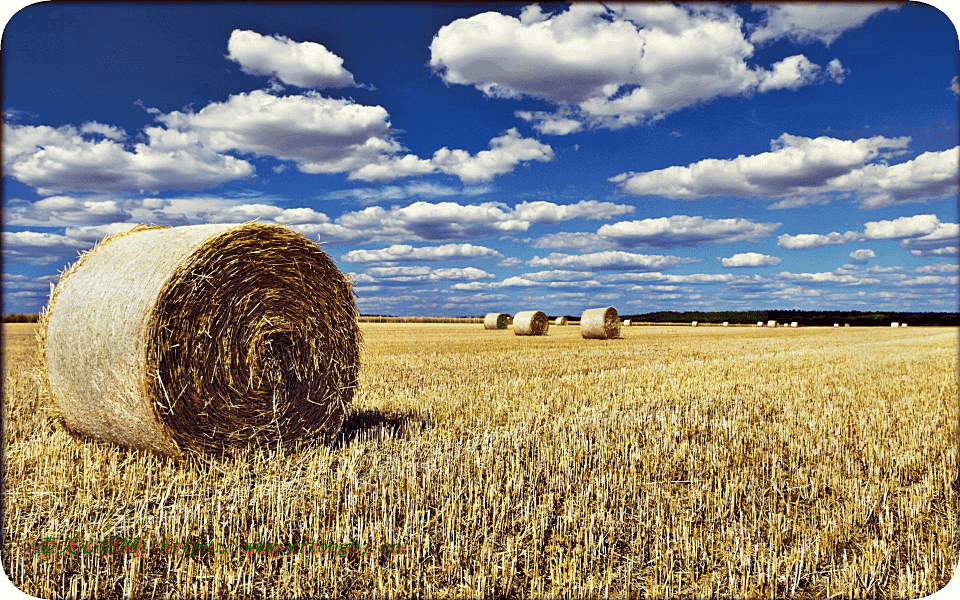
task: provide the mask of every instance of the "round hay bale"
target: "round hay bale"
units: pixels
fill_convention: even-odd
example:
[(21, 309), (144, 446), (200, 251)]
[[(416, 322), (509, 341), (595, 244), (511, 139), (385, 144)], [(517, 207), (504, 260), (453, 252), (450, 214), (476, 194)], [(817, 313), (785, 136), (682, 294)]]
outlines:
[(621, 324), (617, 310), (613, 307), (604, 307), (585, 310), (582, 314), (581, 319), (581, 333), (583, 338), (592, 339), (614, 339), (619, 337)]
[(697, 327), (698, 325), (698, 321), (692, 321), (691, 324), (692, 327)]
[(758, 321), (757, 324), (758, 327), (763, 327), (764, 323), (762, 321)]
[(557, 326), (565, 326), (568, 324), (568, 320), (566, 316), (556, 317), (555, 324)]
[(549, 320), (546, 314), (542, 311), (524, 311), (517, 313), (514, 317), (514, 331), (515, 335), (531, 336), (541, 336), (546, 335), (549, 327)]
[(724, 321), (723, 323), (722, 321), (722, 327), (727, 327), (729, 326), (729, 322), (728, 321)]
[(305, 438), (329, 441), (339, 432), (357, 383), (361, 337), (350, 282), (315, 242), (283, 226), (252, 223), (165, 228), (144, 226), (104, 240), (63, 273), (40, 320), (40, 389), (54, 402), (67, 428), (79, 434), (176, 457), (188, 452), (224, 451), (254, 443), (265, 445)]
[(507, 329), (508, 325), (509, 315), (502, 313), (488, 313), (484, 319), (484, 329), (489, 330)]
[(773, 320), (769, 320), (767, 323), (767, 327), (771, 327), (776, 328), (777, 326), (777, 321)]

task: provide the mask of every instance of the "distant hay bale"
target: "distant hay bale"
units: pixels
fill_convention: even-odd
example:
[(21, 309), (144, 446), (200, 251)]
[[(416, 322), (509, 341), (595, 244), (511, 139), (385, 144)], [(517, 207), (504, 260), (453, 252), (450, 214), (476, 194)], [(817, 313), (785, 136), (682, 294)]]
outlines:
[(515, 335), (530, 336), (541, 336), (546, 335), (549, 327), (549, 320), (546, 314), (542, 311), (524, 311), (517, 313), (514, 317), (514, 331)]
[(252, 443), (265, 446), (300, 439), (330, 440), (339, 432), (357, 383), (361, 337), (350, 281), (314, 241), (282, 226), (250, 223), (174, 227), (140, 226), (127, 233), (109, 237), (83, 256), (63, 274), (41, 319), (39, 336), (41, 393), (53, 400), (67, 428), (78, 434), (176, 457), (189, 452), (225, 451)]
[(767, 323), (767, 327), (771, 327), (776, 328), (777, 326), (777, 322), (774, 320), (769, 320)]
[(848, 323), (846, 323), (845, 322), (844, 327), (850, 327), (852, 326)]
[(489, 330), (494, 330), (507, 329), (509, 320), (509, 315), (504, 313), (487, 313), (484, 319), (484, 329)]
[(894, 328), (899, 327), (899, 323), (897, 322), (892, 322), (890, 326)]
[(906, 327), (909, 325), (906, 323), (901, 323), (900, 326), (901, 328)]
[(722, 327), (727, 327), (729, 326), (729, 322), (725, 321), (726, 322), (722, 322)]
[(762, 321), (758, 321), (757, 324), (758, 327), (763, 327), (764, 323)]
[(632, 321), (629, 319), (627, 319), (623, 321), (623, 326), (628, 327), (632, 326)]
[(566, 316), (556, 317), (555, 324), (557, 326), (565, 326), (568, 324), (568, 320)]
[[(832, 326), (836, 328), (840, 326), (838, 325), (840, 324), (836, 323)], [(850, 325), (845, 325), (848, 326)]]
[(696, 327), (698, 326), (698, 322), (696, 321), (692, 321), (691, 324), (692, 327)]
[(581, 333), (583, 338), (590, 339), (614, 339), (619, 337), (621, 324), (617, 310), (613, 307), (598, 308), (588, 309), (583, 312), (581, 318)]
[(797, 328), (798, 326), (798, 322), (791, 322), (790, 325), (791, 328)]

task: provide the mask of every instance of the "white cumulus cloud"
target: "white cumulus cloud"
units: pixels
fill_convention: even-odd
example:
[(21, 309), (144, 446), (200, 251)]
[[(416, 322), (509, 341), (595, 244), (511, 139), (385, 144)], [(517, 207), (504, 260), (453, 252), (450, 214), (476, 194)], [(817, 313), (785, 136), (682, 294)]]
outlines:
[(852, 260), (857, 263), (864, 263), (871, 259), (877, 257), (874, 251), (870, 249), (859, 249), (850, 253), (849, 255)]
[(616, 128), (653, 121), (674, 112), (722, 97), (746, 96), (777, 89), (794, 89), (824, 80), (833, 75), (801, 55), (791, 56), (768, 68), (748, 62), (755, 48), (744, 36), (742, 19), (729, 7), (703, 5), (639, 4), (609, 5), (576, 3), (558, 14), (544, 13), (537, 4), (525, 7), (518, 18), (492, 11), (457, 20), (439, 29), (431, 44), (430, 65), (447, 84), (471, 85), (491, 98), (541, 98), (559, 107), (555, 114), (538, 111), (517, 113), (520, 118), (535, 122), (540, 133), (561, 135), (578, 131), (584, 126)]
[(735, 254), (728, 258), (720, 258), (723, 267), (728, 268), (760, 267), (767, 266), (774, 266), (781, 263), (783, 259), (773, 256), (752, 252)]
[(284, 83), (304, 88), (350, 87), (356, 85), (353, 75), (343, 68), (343, 59), (337, 56), (319, 43), (307, 41), (298, 43), (282, 35), (266, 36), (247, 30), (234, 30), (229, 37), (227, 58), (238, 63), (244, 73), (257, 76), (274, 76)]
[(754, 9), (765, 13), (762, 24), (751, 33), (750, 40), (755, 43), (761, 43), (786, 38), (799, 43), (821, 42), (828, 46), (845, 32), (861, 26), (867, 19), (885, 10), (897, 10), (898, 6), (894, 4), (870, 3), (787, 3), (776, 5), (754, 5)]

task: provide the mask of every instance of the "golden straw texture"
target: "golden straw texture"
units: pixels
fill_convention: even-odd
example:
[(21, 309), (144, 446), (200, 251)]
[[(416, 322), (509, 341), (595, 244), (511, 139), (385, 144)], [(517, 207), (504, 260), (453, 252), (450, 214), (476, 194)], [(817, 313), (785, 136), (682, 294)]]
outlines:
[(484, 319), (484, 328), (488, 330), (492, 330), (507, 329), (508, 325), (509, 315), (502, 313), (488, 313)]
[(542, 311), (525, 311), (517, 313), (514, 317), (514, 321), (513, 325), (515, 335), (530, 336), (541, 336), (546, 335), (549, 327), (549, 320), (546, 314)]
[(619, 337), (621, 324), (617, 310), (613, 307), (604, 307), (585, 310), (582, 314), (581, 319), (581, 333), (583, 338), (592, 339), (614, 339)]
[(40, 321), (41, 389), (54, 401), (67, 427), (79, 434), (175, 456), (188, 451), (222, 451), (252, 443), (267, 444), (304, 438), (328, 441), (339, 431), (357, 382), (361, 336), (349, 281), (316, 243), (282, 226), (252, 223), (241, 225), (204, 225), (170, 228), (144, 227), (104, 240), (63, 274)]

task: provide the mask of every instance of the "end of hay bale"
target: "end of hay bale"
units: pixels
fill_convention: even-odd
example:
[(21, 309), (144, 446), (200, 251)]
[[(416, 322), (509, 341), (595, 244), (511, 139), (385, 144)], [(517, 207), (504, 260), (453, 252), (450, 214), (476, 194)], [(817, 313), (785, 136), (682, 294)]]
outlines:
[(562, 317), (557, 317), (554, 324), (557, 326), (565, 326), (568, 324), (568, 320), (566, 316), (560, 316)]
[(513, 319), (514, 335), (527, 336), (541, 336), (546, 335), (549, 327), (549, 320), (546, 314), (542, 311), (523, 311), (516, 314)]
[(588, 309), (583, 312), (580, 320), (582, 337), (586, 339), (614, 339), (620, 337), (620, 332), (621, 322), (617, 311), (613, 306), (607, 307)]

